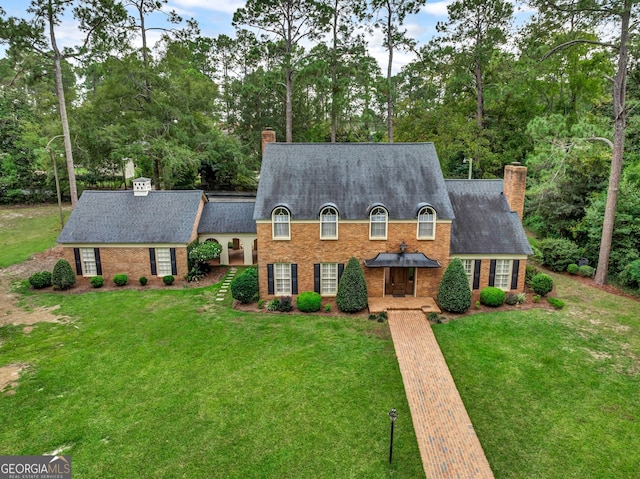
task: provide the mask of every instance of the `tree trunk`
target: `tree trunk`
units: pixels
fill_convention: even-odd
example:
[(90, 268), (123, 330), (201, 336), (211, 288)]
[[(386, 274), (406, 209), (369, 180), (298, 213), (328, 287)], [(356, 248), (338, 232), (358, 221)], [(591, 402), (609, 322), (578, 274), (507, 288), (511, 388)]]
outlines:
[(622, 170), (625, 137), (626, 119), (625, 103), (627, 75), (629, 26), (632, 0), (624, 0), (624, 10), (621, 17), (621, 28), (618, 66), (614, 81), (613, 96), (614, 122), (614, 137), (611, 168), (605, 210), (599, 256), (595, 279), (595, 284), (602, 285), (606, 283), (611, 248), (619, 186)]
[(483, 117), (484, 113), (483, 98), (483, 82), (482, 71), (480, 61), (477, 57), (475, 60), (475, 75), (476, 83), (477, 105), (477, 111), (476, 113), (477, 123), (479, 131), (482, 131), (483, 127)]
[(387, 73), (387, 117), (388, 139), (388, 143), (393, 143), (393, 95), (392, 72), (393, 50), (393, 39), (391, 7), (388, 5), (388, 13), (389, 11), (387, 26), (387, 46), (389, 51)]
[(293, 70), (289, 65), (285, 69), (286, 82), (285, 89), (286, 89), (285, 96), (286, 94), (285, 103), (285, 140), (288, 144), (292, 142), (292, 119), (293, 115), (292, 100), (293, 92), (292, 94), (293, 86)]
[(63, 134), (67, 168), (68, 171), (70, 194), (72, 206), (74, 208), (78, 200), (72, 149), (66, 106), (61, 68), (61, 60), (62, 56), (57, 46), (54, 30), (54, 20), (51, 11), (49, 13), (49, 22), (50, 34), (54, 58), (54, 70), (56, 89), (56, 95), (58, 98), (59, 112)]

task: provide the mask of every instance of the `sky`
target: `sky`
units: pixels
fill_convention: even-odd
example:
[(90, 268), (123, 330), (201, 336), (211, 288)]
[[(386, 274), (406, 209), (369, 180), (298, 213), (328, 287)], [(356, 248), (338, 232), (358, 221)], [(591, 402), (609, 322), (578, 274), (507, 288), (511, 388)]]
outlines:
[[(197, 20), (203, 36), (215, 37), (222, 33), (232, 37), (235, 36), (235, 30), (231, 23), (234, 12), (245, 4), (245, 0), (169, 0), (163, 9), (167, 11), (174, 10), (184, 18), (193, 18)], [(428, 1), (427, 1), (418, 14), (409, 16), (406, 20), (404, 26), (409, 37), (418, 41), (418, 47), (427, 43), (436, 33), (436, 22), (447, 20), (447, 7), (453, 0)], [(57, 31), (57, 39), (62, 46), (69, 45), (78, 45), (81, 41), (81, 36), (71, 19), (61, 24)], [(369, 50), (371, 55), (376, 58), (381, 69), (386, 72), (387, 64), (387, 53), (382, 46), (382, 33), (377, 29), (369, 39)], [(0, 0), (0, 5), (6, 12), (8, 16), (15, 16), (30, 19), (30, 15), (25, 12), (31, 0)], [(410, 52), (394, 51), (393, 73), (397, 73), (405, 65), (414, 59), (415, 55)], [(156, 14), (147, 22), (152, 26), (167, 26), (162, 14)], [(152, 40), (154, 35), (158, 38), (160, 34), (153, 31), (150, 36)]]

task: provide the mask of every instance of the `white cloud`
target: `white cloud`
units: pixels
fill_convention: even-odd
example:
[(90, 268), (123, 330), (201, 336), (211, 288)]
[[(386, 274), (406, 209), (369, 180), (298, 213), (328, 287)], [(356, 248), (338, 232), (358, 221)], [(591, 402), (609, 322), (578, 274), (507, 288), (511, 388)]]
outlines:
[(452, 4), (454, 0), (442, 0), (444, 1), (432, 2), (428, 2), (422, 7), (421, 11), (429, 15), (442, 17), (446, 17), (448, 14), (447, 7)]
[(246, 4), (245, 0), (171, 0), (168, 5), (170, 6), (174, 4), (186, 11), (192, 11), (196, 9), (199, 9), (219, 12), (232, 15), (237, 9), (242, 7)]

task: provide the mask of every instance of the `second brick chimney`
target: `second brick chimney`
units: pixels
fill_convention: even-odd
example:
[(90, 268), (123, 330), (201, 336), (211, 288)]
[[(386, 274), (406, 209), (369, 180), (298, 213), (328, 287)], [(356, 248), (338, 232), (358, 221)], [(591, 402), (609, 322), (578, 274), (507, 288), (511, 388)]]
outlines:
[(261, 137), (262, 141), (262, 155), (264, 155), (265, 145), (268, 143), (277, 141), (276, 140), (276, 133), (273, 129), (269, 128), (264, 128), (266, 129), (262, 131)]
[(511, 164), (506, 166), (504, 171), (503, 190), (506, 199), (511, 211), (516, 212), (521, 221), (523, 217), (525, 194), (527, 168), (516, 162)]

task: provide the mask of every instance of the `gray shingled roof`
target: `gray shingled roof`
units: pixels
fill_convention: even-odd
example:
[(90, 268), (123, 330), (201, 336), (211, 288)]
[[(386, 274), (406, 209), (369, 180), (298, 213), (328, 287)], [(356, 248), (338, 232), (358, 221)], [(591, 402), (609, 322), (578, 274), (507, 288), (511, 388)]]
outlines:
[(291, 210), (292, 219), (317, 219), (323, 205), (332, 203), (337, 206), (341, 219), (368, 219), (370, 206), (381, 203), (388, 209), (390, 220), (417, 218), (417, 206), (421, 203), (427, 203), (434, 207), (440, 219), (453, 219), (454, 212), (449, 199), (434, 145), (430, 143), (347, 143), (338, 144), (316, 143), (268, 143), (265, 148), (253, 219), (270, 219), (273, 209), (279, 205), (287, 206)]
[(517, 214), (511, 211), (503, 194), (503, 180), (446, 180), (446, 184), (455, 213), (456, 218), (452, 225), (451, 242), (451, 254), (533, 254), (524, 230)]
[(150, 191), (147, 196), (135, 196), (132, 190), (126, 191), (84, 191), (58, 238), (58, 243), (96, 243), (109, 244), (132, 243), (188, 243), (194, 227), (200, 202), (204, 193), (200, 190), (178, 191)]
[(211, 199), (204, 206), (198, 229), (198, 234), (207, 233), (256, 233), (256, 224), (253, 217), (255, 201), (251, 200), (244, 200), (216, 201)]

